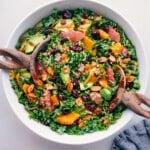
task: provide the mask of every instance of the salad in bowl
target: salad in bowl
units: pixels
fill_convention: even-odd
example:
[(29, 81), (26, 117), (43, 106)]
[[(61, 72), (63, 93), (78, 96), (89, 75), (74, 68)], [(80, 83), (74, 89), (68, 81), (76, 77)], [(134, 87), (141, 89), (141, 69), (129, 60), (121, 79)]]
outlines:
[[(147, 79), (147, 75), (146, 71), (143, 67), (147, 68), (146, 61), (144, 53), (139, 50), (143, 49), (138, 36), (130, 24), (120, 15), (110, 8), (96, 1), (87, 0), (82, 2), (79, 0), (73, 6), (73, 1), (67, 1), (67, 6), (65, 0), (62, 1), (56, 0), (37, 9), (25, 18), (16, 29), (10, 38), (7, 47), (15, 47), (19, 53), (22, 53), (33, 62), (34, 61), (34, 68), (22, 67), (20, 64), (24, 64), (33, 65), (28, 59), (23, 59), (16, 69), (9, 71), (9, 77), (7, 72), (3, 71), (3, 86), (10, 104), (17, 115), (22, 122), (33, 131), (45, 138), (56, 142), (68, 144), (82, 144), (89, 143), (106, 138), (116, 132), (131, 120), (133, 113), (127, 109), (125, 105), (130, 106), (134, 109), (133, 104), (128, 105), (126, 101), (130, 94), (139, 90), (143, 94), (147, 83), (142, 79)], [(46, 41), (43, 46), (37, 54), (35, 60), (32, 60), (32, 55), (37, 52), (40, 42)], [(120, 97), (124, 91), (125, 95), (121, 104)], [(85, 140), (83, 141), (83, 136)]]

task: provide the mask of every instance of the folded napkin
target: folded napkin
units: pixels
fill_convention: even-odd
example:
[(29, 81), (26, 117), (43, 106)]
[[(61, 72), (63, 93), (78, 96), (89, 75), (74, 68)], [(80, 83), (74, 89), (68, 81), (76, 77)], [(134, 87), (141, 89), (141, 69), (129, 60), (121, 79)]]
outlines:
[(112, 146), (112, 150), (150, 150), (150, 119), (144, 119), (146, 120), (141, 120), (143, 121), (135, 125), (128, 129), (127, 129), (118, 135), (113, 141)]

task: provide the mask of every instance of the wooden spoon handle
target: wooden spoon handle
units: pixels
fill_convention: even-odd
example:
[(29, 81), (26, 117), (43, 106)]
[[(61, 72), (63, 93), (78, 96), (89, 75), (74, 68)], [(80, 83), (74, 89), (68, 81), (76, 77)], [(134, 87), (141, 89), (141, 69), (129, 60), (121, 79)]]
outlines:
[(3, 69), (14, 69), (25, 68), (29, 68), (30, 60), (30, 56), (23, 53), (14, 49), (2, 48), (0, 48), (0, 55), (5, 57), (1, 58), (3, 59), (0, 59), (0, 68)]
[(146, 110), (141, 107), (141, 105), (143, 101), (141, 101), (141, 100), (138, 96), (137, 97), (135, 93), (129, 92), (126, 91), (123, 95), (122, 98), (122, 103), (123, 103), (133, 111), (138, 114), (147, 118), (150, 118), (150, 111)]

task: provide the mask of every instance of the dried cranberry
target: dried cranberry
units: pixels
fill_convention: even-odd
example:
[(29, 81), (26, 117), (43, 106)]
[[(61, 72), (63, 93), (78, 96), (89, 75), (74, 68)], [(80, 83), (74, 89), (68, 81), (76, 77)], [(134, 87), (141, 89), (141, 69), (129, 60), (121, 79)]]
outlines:
[(82, 98), (84, 102), (86, 102), (90, 100), (89, 96), (87, 95), (83, 95)]
[(44, 123), (44, 125), (49, 126), (49, 120), (46, 120)]
[(94, 30), (92, 32), (92, 37), (96, 40), (100, 39), (100, 36), (98, 31)]
[(49, 29), (45, 30), (43, 33), (46, 37), (50, 32), (51, 34), (51, 30)]
[(126, 87), (130, 88), (131, 90), (133, 87), (133, 82), (127, 82)]
[(65, 95), (62, 93), (58, 95), (59, 99), (61, 100), (65, 100), (66, 96), (65, 98)]
[(61, 25), (65, 25), (66, 24), (66, 20), (62, 20), (60, 21)]
[(72, 45), (71, 49), (76, 52), (80, 52), (83, 51), (83, 47), (82, 47), (77, 44), (73, 44), (73, 47)]
[(72, 82), (74, 87), (75, 87), (79, 86), (79, 82), (78, 79), (74, 78), (73, 77)]
[(96, 108), (92, 105), (89, 105), (89, 104), (85, 106), (86, 109), (93, 112), (95, 109)]
[(67, 12), (66, 10), (63, 14), (63, 18), (65, 19), (69, 19), (72, 18), (72, 13), (71, 12), (67, 10)]
[(68, 38), (61, 37), (60, 43), (63, 44), (67, 41), (68, 41)]
[(104, 31), (108, 33), (109, 31), (109, 27), (107, 26), (106, 25), (103, 29)]
[(79, 96), (79, 94), (77, 90), (75, 89), (73, 89), (72, 94), (73, 97), (78, 98)]
[(54, 75), (50, 77), (51, 81), (56, 81), (57, 77)]
[(57, 48), (53, 48), (51, 52), (52, 56), (53, 55), (57, 53), (61, 51)]
[(68, 109), (64, 109), (63, 112), (63, 114), (68, 114), (69, 112), (69, 110)]
[(58, 89), (58, 90), (62, 91), (63, 89), (63, 85), (58, 83), (57, 85)]
[(89, 19), (87, 18), (89, 17), (87, 13), (85, 13), (84, 15), (83, 13), (83, 18), (85, 19)]

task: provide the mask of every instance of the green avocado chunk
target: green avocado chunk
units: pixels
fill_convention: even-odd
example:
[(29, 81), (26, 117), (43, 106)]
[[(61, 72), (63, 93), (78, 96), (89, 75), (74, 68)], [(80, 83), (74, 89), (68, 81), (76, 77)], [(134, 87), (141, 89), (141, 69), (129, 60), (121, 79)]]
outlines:
[(61, 78), (64, 84), (66, 85), (70, 82), (71, 78), (70, 80), (70, 74), (68, 70), (68, 74), (67, 72), (66, 74), (64, 70), (66, 69), (70, 70), (71, 69), (67, 66), (64, 66), (64, 68), (62, 68), (61, 72), (60, 76), (61, 74)]
[(100, 92), (102, 96), (104, 99), (109, 101), (110, 99), (111, 101), (112, 96), (111, 91), (105, 88), (103, 88)]
[(91, 83), (87, 83), (81, 82), (80, 85), (80, 89), (83, 91), (92, 87), (94, 83), (90, 82)]
[(39, 43), (43, 41), (45, 37), (44, 35), (37, 33), (39, 34), (37, 34), (30, 36), (29, 37), (26, 41), (24, 41), (23, 45), (24, 43), (24, 49), (25, 53), (31, 53)]

